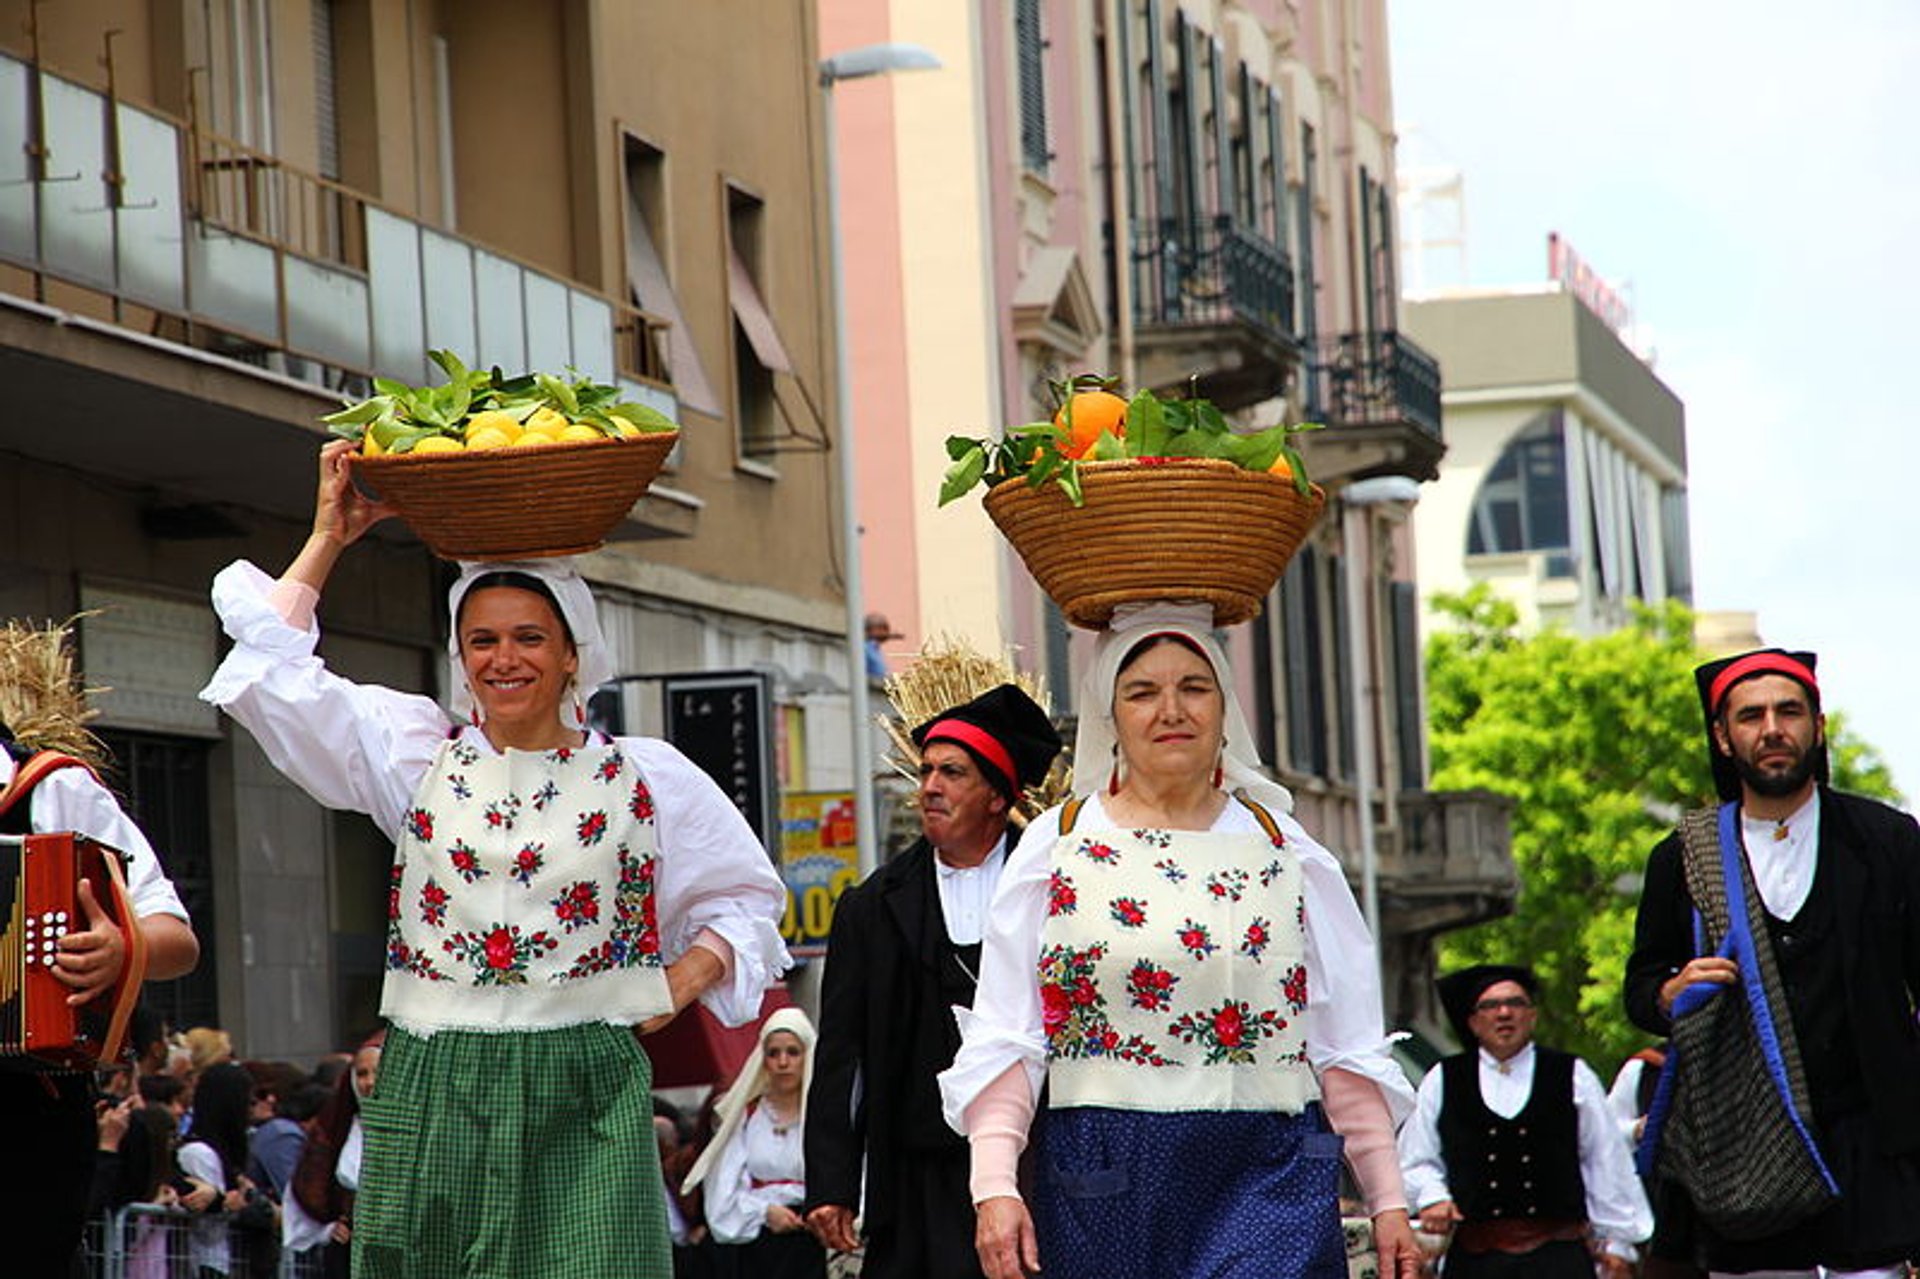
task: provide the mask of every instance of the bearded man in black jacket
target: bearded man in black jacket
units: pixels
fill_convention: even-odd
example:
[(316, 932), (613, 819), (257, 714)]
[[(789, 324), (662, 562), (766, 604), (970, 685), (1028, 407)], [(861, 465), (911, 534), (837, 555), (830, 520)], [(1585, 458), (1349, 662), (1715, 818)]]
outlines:
[(967, 1144), (946, 1125), (935, 1077), (952, 1062), (960, 1040), (951, 1008), (973, 1003), (985, 917), (1017, 829), (1008, 822), (1019, 794), (1042, 779), (1062, 742), (1043, 710), (1014, 685), (1004, 684), (917, 727), (911, 736), (921, 755), (919, 796), (923, 835), (911, 848), (838, 899), (822, 985), (820, 1030), (805, 1126), (807, 1225), (830, 1250), (851, 1251), (860, 1245), (855, 1219), (865, 1228), (863, 1279), (979, 1279)]
[[(1705, 664), (1696, 673), (1720, 799), (1718, 865), (1733, 865), (1743, 882), (1724, 889), (1736, 912), (1749, 879), (1762, 909), (1749, 923), (1753, 946), (1747, 962), (1695, 950), (1695, 927), (1695, 878), (1678, 832), (1655, 847), (1648, 864), (1625, 985), (1626, 1010), (1637, 1025), (1662, 1037), (1711, 1010), (1695, 1006), (1709, 990), (1769, 1015), (1750, 1018), (1771, 1070), (1790, 1085), (1800, 1140), (1836, 1196), (1826, 1207), (1755, 1238), (1718, 1229), (1678, 1182), (1656, 1177), (1654, 1255), (1693, 1262), (1715, 1272), (1905, 1274), (1905, 1261), (1920, 1252), (1920, 1039), (1913, 1013), (1920, 990), (1920, 830), (1913, 818), (1877, 802), (1829, 789), (1825, 731), (1813, 653), (1765, 649)], [(1692, 1079), (1683, 1060), (1676, 1063), (1676, 1106), (1729, 1090), (1730, 1078)], [(1776, 1161), (1748, 1135), (1736, 1153), (1743, 1166), (1766, 1169)]]

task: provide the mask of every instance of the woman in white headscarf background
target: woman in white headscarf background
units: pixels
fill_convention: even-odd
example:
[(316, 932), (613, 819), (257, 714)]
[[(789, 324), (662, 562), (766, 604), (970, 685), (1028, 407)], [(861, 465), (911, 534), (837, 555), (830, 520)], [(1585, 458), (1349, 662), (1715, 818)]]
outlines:
[[(1372, 1214), (1383, 1277), (1413, 1277), (1419, 1268), (1392, 1136), (1414, 1099), (1384, 1037), (1375, 948), (1338, 863), (1290, 817), (1291, 795), (1262, 771), (1207, 609), (1163, 604), (1123, 607), (1100, 639), (1080, 689), (1072, 800), (1037, 817), (1006, 866), (986, 930), (978, 995), (971, 1010), (958, 1009), (964, 1044), (941, 1082), (948, 1122), (970, 1137), (980, 1260), (989, 1279), (1015, 1279), (1042, 1269), (1050, 1279), (1198, 1276), (1232, 1279), (1346, 1275), (1337, 1186), (1342, 1147)], [(1025, 1201), (1016, 1168), (1031, 1134), (1033, 1149)]]
[(815, 1027), (799, 1008), (782, 1008), (763, 1023), (756, 1049), (715, 1109), (715, 1133), (685, 1179), (684, 1192), (704, 1185), (705, 1219), (720, 1248), (722, 1273), (757, 1279), (821, 1279), (825, 1274), (825, 1252), (806, 1228), (800, 1209), (806, 1198), (803, 1129), (807, 1095), (814, 1067)]
[(668, 743), (588, 730), (584, 698), (613, 673), (589, 588), (565, 559), (464, 565), (449, 595), (450, 715), (429, 697), (345, 681), (316, 657), (315, 606), (341, 553), (392, 510), (354, 487), (347, 441), (322, 446), (312, 534), (278, 580), (242, 560), (215, 577), (212, 599), (234, 647), (201, 694), (249, 730), (273, 764), (327, 808), (364, 812), (395, 842), (382, 1013), (390, 1025), (378, 1079), (362, 1110), (366, 1144), (353, 1222), (353, 1273), (364, 1279), (563, 1273), (585, 1279), (667, 1272), (671, 1263), (652, 1118), (651, 1067), (634, 1033), (660, 1027), (697, 998), (729, 1025), (757, 1016), (763, 990), (788, 962), (777, 931), (785, 894), (765, 852), (723, 792)]

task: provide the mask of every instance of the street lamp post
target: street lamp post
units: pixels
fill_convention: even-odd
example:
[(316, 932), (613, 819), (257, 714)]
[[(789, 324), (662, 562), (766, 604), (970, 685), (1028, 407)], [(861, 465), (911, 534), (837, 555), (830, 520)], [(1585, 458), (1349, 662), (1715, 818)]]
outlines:
[(838, 472), (842, 493), (843, 574), (846, 593), (846, 641), (849, 676), (852, 768), (859, 867), (863, 878), (878, 866), (878, 850), (870, 748), (872, 730), (868, 679), (865, 657), (862, 557), (857, 506), (851, 362), (847, 321), (833, 89), (838, 82), (903, 70), (936, 69), (943, 65), (932, 52), (913, 44), (885, 43), (862, 46), (820, 60), (819, 82), (822, 89), (825, 174), (832, 261), (831, 282), (836, 351), (836, 394), (839, 413)]
[(1361, 848), (1361, 904), (1369, 932), (1373, 935), (1377, 960), (1385, 956), (1380, 927), (1376, 836), (1373, 809), (1376, 780), (1374, 776), (1374, 714), (1369, 689), (1372, 684), (1367, 629), (1370, 572), (1361, 552), (1363, 543), (1370, 548), (1372, 539), (1361, 537), (1366, 513), (1372, 507), (1398, 503), (1401, 510), (1419, 499), (1419, 483), (1405, 476), (1380, 476), (1351, 483), (1342, 492), (1347, 587), (1346, 591), (1350, 704), (1354, 738), (1355, 785)]

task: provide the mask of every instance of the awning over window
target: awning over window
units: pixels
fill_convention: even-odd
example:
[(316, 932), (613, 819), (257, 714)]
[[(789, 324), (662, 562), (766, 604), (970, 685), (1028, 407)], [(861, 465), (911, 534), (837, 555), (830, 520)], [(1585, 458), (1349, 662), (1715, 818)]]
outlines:
[(667, 274), (639, 208), (628, 207), (626, 253), (628, 281), (637, 306), (670, 322), (666, 337), (668, 366), (681, 406), (712, 416), (724, 416), (724, 411), (701, 364), (691, 334)]
[(757, 358), (763, 367), (772, 372), (792, 374), (793, 367), (772, 318), (745, 262), (735, 248), (730, 254), (729, 291), (733, 312)]

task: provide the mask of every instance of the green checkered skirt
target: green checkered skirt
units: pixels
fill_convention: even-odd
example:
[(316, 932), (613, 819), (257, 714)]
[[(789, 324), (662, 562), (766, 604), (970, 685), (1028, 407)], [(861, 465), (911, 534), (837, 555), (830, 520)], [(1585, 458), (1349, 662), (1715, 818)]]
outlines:
[(490, 1033), (440, 1030), (427, 1038), (390, 1029), (374, 1095), (364, 1104), (365, 1154), (353, 1219), (353, 1274), (359, 1279), (664, 1279), (672, 1270), (652, 1107), (650, 1061), (627, 1028), (597, 1023), (551, 1030)]

